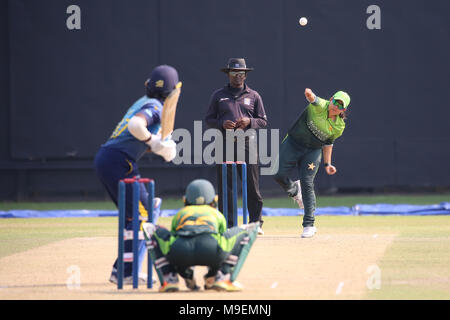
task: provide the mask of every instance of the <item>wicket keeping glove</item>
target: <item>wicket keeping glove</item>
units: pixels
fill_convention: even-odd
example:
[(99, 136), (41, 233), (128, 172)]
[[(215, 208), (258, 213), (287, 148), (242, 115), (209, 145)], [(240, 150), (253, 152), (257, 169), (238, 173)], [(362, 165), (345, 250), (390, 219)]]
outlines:
[(155, 232), (156, 230), (156, 226), (152, 223), (144, 223), (143, 225), (143, 229), (144, 235), (146, 239), (146, 240), (150, 240), (152, 236)]

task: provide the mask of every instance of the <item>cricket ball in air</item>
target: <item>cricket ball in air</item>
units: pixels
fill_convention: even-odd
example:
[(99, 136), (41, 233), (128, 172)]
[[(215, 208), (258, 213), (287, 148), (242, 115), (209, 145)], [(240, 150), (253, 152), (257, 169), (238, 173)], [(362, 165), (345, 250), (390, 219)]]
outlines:
[(306, 17), (302, 17), (299, 19), (299, 23), (301, 26), (305, 26), (308, 22), (307, 18)]

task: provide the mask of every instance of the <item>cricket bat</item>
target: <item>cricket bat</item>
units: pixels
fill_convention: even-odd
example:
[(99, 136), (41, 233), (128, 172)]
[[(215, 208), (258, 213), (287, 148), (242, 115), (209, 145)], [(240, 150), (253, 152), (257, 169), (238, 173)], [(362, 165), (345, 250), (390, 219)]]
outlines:
[(163, 106), (161, 121), (161, 140), (163, 141), (173, 132), (174, 128), (174, 124), (177, 105), (181, 90), (182, 83), (180, 81), (174, 89), (165, 100)]

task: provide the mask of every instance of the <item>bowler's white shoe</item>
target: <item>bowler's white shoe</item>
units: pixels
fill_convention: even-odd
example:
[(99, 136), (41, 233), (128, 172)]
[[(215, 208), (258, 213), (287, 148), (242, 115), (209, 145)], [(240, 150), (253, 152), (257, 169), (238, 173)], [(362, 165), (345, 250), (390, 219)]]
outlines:
[(303, 238), (310, 238), (314, 236), (317, 231), (316, 227), (312, 226), (308, 227), (304, 227), (303, 232), (301, 236)]
[(301, 188), (300, 181), (298, 180), (294, 182), (297, 185), (297, 189), (298, 191), (296, 195), (292, 197), (292, 198), (298, 205), (300, 209), (303, 209), (304, 207), (302, 199)]

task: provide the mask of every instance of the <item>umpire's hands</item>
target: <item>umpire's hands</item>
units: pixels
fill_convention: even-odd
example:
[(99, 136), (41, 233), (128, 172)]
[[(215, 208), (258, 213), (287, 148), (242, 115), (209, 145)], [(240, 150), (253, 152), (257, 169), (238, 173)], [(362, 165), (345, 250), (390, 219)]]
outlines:
[(236, 124), (236, 123), (230, 120), (225, 120), (223, 123), (223, 128), (226, 129), (231, 129), (235, 128)]
[(236, 128), (240, 129), (244, 129), (249, 126), (251, 122), (250, 118), (246, 117), (242, 117), (244, 118), (240, 118), (236, 123)]

